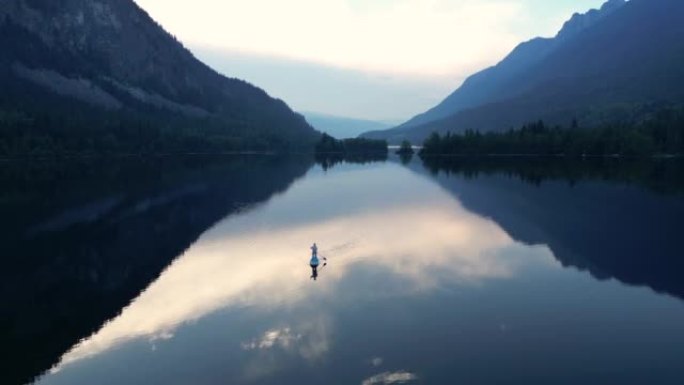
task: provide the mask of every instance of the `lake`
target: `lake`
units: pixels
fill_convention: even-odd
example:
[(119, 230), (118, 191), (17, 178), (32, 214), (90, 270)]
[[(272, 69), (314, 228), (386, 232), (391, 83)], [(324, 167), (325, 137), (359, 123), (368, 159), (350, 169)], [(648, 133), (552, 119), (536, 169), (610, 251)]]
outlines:
[[(2, 255), (2, 384), (336, 384), (355, 385), (412, 384), (684, 384), (684, 168), (679, 160), (640, 162), (609, 160), (484, 159), (365, 159), (313, 159), (303, 156), (248, 155), (216, 157), (93, 159), (60, 164), (53, 162), (10, 163), (0, 164)], [(314, 280), (308, 259), (313, 241), (327, 261)]]

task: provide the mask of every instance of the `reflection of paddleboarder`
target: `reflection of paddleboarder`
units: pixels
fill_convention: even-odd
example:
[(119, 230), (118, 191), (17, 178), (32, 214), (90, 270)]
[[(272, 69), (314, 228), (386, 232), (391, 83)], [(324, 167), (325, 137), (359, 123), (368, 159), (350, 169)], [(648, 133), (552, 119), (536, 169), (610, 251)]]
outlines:
[[(311, 245), (312, 255), (310, 261), (310, 266), (312, 269), (312, 274), (311, 278), (315, 280), (317, 279), (318, 275), (318, 268), (320, 264), (320, 262), (318, 256), (318, 249), (316, 243), (314, 243), (312, 247)], [(327, 258), (323, 258), (324, 261)]]

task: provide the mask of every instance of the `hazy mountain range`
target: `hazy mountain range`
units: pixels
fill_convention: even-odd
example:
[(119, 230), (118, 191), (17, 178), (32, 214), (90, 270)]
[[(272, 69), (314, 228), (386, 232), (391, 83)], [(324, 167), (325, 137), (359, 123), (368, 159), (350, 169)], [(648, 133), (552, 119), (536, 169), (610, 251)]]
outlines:
[(279, 100), (247, 82), (225, 77), (203, 64), (131, 0), (65, 0), (58, 3), (45, 0), (3, 0), (0, 5), (0, 156), (30, 153), (73, 153), (86, 148), (91, 151), (140, 152), (284, 148), (310, 145), (320, 136), (310, 124), (337, 137), (353, 137), (370, 130), (365, 136), (397, 142), (406, 138), (418, 143), (433, 131), (504, 130), (537, 120), (568, 127), (574, 119), (583, 127), (619, 120), (640, 120), (664, 104), (684, 104), (684, 0), (609, 0), (601, 9), (574, 15), (554, 38), (538, 38), (521, 44), (499, 63), (472, 76), (438, 106), (389, 131), (383, 124), (307, 113), (308, 121)]
[(330, 115), (312, 112), (302, 112), (308, 122), (317, 130), (325, 133), (339, 139), (350, 138), (355, 138), (364, 133), (370, 131), (387, 129), (393, 126), (391, 123), (360, 119), (349, 118)]
[(499, 63), (471, 76), (439, 105), (393, 129), (366, 133), (366, 137), (387, 139), (394, 143), (404, 139), (421, 141), (432, 132), (461, 132), (468, 129), (484, 131), (493, 130), (504, 130), (541, 119), (553, 124), (568, 126), (574, 118), (582, 125), (591, 126), (618, 119), (639, 119), (650, 112), (653, 105), (684, 102), (684, 0), (609, 0), (601, 9), (574, 15), (554, 38), (537, 38), (521, 44)]
[[(222, 76), (198, 60), (172, 36), (166, 32), (132, 0), (3, 0), (0, 4), (0, 77), (3, 87), (0, 103), (0, 123), (30, 126), (27, 122), (38, 120), (58, 120), (62, 126), (109, 126), (116, 136), (114, 121), (123, 120), (119, 125), (127, 126), (139, 121), (154, 128), (179, 127), (186, 131), (187, 137), (200, 138), (210, 130), (213, 138), (220, 138), (222, 143), (247, 144), (258, 141), (267, 145), (281, 145), (286, 142), (310, 142), (319, 136), (301, 115), (294, 113), (283, 101), (272, 98), (262, 90), (243, 81)], [(32, 126), (34, 135), (47, 134)], [(130, 138), (115, 137), (119, 142)], [(58, 139), (48, 135), (49, 141)]]

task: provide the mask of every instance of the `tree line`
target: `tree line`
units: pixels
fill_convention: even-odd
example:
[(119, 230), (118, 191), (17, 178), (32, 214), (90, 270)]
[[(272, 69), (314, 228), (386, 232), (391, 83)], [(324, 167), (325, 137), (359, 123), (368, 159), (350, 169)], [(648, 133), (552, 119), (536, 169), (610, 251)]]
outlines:
[[(4, 85), (0, 97), (0, 158), (86, 155), (97, 154), (139, 154), (246, 151), (278, 151), (282, 152), (304, 149), (311, 151), (319, 135), (312, 130), (300, 127), (293, 127), (292, 121), (283, 121), (278, 114), (271, 114), (266, 110), (259, 116), (225, 115), (215, 114), (204, 117), (192, 117), (149, 106), (130, 97), (126, 101), (128, 106), (117, 110), (106, 110), (46, 91), (40, 87), (17, 78), (9, 67), (3, 63), (0, 53), (0, 84)], [(125, 95), (115, 95), (123, 100)]]
[(633, 158), (591, 157), (583, 159), (577, 159), (565, 157), (506, 157), (430, 156), (423, 158), (423, 165), (434, 175), (454, 175), (468, 179), (475, 179), (482, 176), (502, 175), (507, 177), (516, 178), (524, 182), (536, 185), (551, 181), (565, 181), (572, 185), (585, 181), (605, 181), (642, 186), (659, 193), (670, 194), (684, 194), (684, 159), (680, 158), (669, 159), (663, 158)]
[(684, 108), (667, 108), (658, 111), (649, 118), (637, 123), (614, 123), (592, 128), (581, 127), (574, 120), (569, 128), (546, 125), (543, 121), (527, 124), (518, 129), (511, 129), (507, 131), (481, 133), (470, 129), (462, 134), (453, 134), (449, 132), (445, 135), (434, 133), (425, 140), (420, 155), (526, 155), (567, 156), (571, 157), (584, 156), (611, 156), (615, 155), (631, 157), (651, 156), (658, 154), (684, 154)]
[(71, 117), (49, 114), (38, 114), (28, 117), (18, 114), (0, 114), (0, 157), (49, 156), (61, 156), (103, 154), (148, 154), (202, 152), (222, 152), (252, 150), (262, 151), (271, 150), (285, 150), (297, 148), (302, 144), (271, 132), (265, 132), (255, 129), (244, 130), (243, 124), (228, 125), (224, 122), (210, 118), (201, 120), (179, 117), (143, 116), (136, 114), (111, 114), (104, 112), (96, 119), (80, 112)]
[(315, 146), (315, 150), (316, 154), (388, 154), (388, 143), (384, 140), (376, 140), (361, 138), (353, 138), (338, 140), (329, 135), (324, 133)]

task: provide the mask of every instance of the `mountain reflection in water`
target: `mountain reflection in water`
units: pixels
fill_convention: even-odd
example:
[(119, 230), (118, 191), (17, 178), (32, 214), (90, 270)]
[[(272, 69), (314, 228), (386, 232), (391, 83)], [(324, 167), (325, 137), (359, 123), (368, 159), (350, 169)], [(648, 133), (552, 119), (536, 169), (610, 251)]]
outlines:
[[(682, 383), (679, 360), (684, 352), (682, 266), (678, 232), (684, 212), (684, 203), (678, 181), (667, 182), (682, 171), (676, 164), (554, 164), (550, 162), (439, 162), (391, 158), (386, 162), (332, 159), (311, 168), (313, 159), (256, 157), (205, 163), (126, 168), (103, 179), (67, 178), (62, 194), (42, 192), (49, 207), (40, 206), (32, 195), (11, 206), (21, 226), (1, 225), (16, 258), (10, 260), (3, 296), (16, 304), (4, 309), (10, 321), (8, 350), (29, 359), (9, 361), (10, 384), (53, 367), (36, 381), (41, 384), (199, 383), (269, 384), (514, 383)], [(320, 256), (329, 260), (318, 281), (312, 281), (308, 246), (317, 241)], [(29, 186), (25, 191), (45, 191), (46, 181)], [(22, 195), (9, 193), (10, 201)]]
[[(111, 321), (92, 337), (82, 342), (65, 356), (56, 371), (76, 361), (105, 351), (134, 338), (153, 340), (170, 337), (179, 325), (195, 321), (216, 310), (230, 307), (273, 308), (292, 306), (309, 300), (308, 296), (328, 293), (358, 265), (366, 264), (386, 270), (388, 274), (405, 277), (408, 284), (401, 290), (412, 291), (433, 288), (442, 278), (470, 285), (479, 284), (481, 280), (510, 277), (525, 259), (522, 255), (529, 252), (520, 247), (492, 222), (469, 213), (447, 194), (429, 181), (412, 177), (408, 170), (385, 166), (361, 171), (348, 171), (331, 178), (316, 173), (292, 188), (287, 195), (273, 200), (254, 212), (227, 218), (207, 232), (176, 261), (118, 317)], [(327, 269), (325, 279), (312, 291), (305, 268), (309, 262), (307, 246), (313, 238), (321, 245), (320, 255), (328, 257), (335, 267)], [(547, 250), (541, 248), (531, 256), (551, 265), (552, 257)], [(370, 296), (397, 295), (396, 287), (388, 293), (376, 289)], [(365, 173), (366, 184), (354, 183), (358, 172)], [(412, 190), (402, 191), (406, 179), (411, 180)], [(312, 196), (326, 197), (323, 201), (312, 203)], [(326, 202), (336, 202), (330, 207), (317, 206)], [(397, 191), (394, 197), (387, 197), (386, 191)], [(517, 253), (520, 258), (510, 258)]]
[[(510, 159), (500, 161), (451, 158), (447, 159), (428, 159), (426, 165), (437, 183), (453, 193), (471, 211), (492, 219), (516, 240), (529, 244), (547, 244), (561, 264), (589, 271), (594, 276), (601, 279), (615, 278), (625, 283), (646, 286), (684, 299), (684, 263), (681, 231), (684, 227), (684, 161), (677, 159), (646, 162), (638, 161), (593, 160), (568, 162), (556, 159)], [(413, 166), (417, 172), (424, 172), (420, 167)]]
[(2, 384), (24, 384), (56, 363), (60, 356), (80, 340), (97, 331), (105, 321), (112, 318), (158, 276), (164, 268), (210, 226), (228, 214), (238, 212), (283, 190), (310, 167), (311, 161), (305, 158), (230, 156), (109, 159), (89, 159), (66, 162), (8, 162), (0, 164), (0, 180), (4, 190), (0, 195), (0, 242), (3, 246), (3, 267), (0, 271), (0, 295), (4, 305), (0, 310), (2, 357), (14, 357), (1, 361)]

